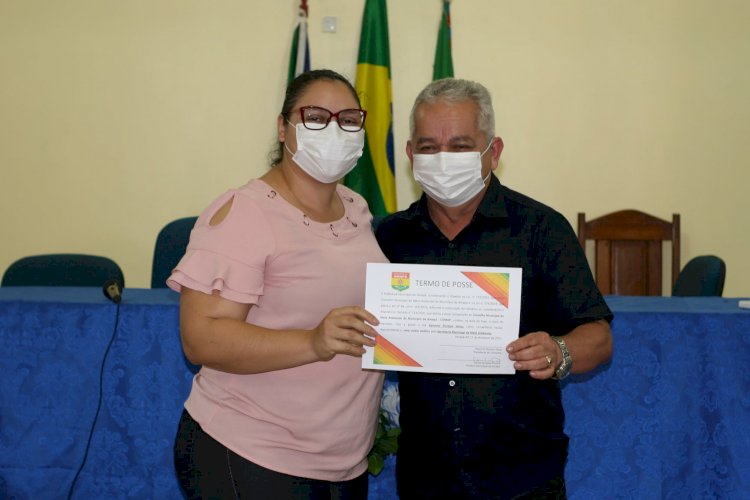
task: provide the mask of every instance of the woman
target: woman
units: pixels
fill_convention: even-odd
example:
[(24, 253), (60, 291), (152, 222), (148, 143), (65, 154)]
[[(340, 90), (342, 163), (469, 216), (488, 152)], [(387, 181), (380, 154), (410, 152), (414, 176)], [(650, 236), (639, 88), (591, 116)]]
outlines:
[(175, 462), (181, 486), (189, 498), (367, 498), (367, 454), (374, 439), (383, 374), (361, 370), (362, 346), (374, 346), (376, 318), (362, 308), (366, 262), (387, 262), (374, 239), (370, 225), (372, 217), (363, 198), (336, 182), (352, 169), (363, 152), (365, 115), (354, 88), (344, 77), (330, 70), (316, 70), (301, 75), (288, 86), (284, 104), (277, 121), (279, 151), (267, 174), (219, 197), (199, 216), (186, 253), (167, 282), (171, 288), (181, 292), (180, 313), (182, 345), (187, 359), (203, 367), (194, 379), (175, 441)]

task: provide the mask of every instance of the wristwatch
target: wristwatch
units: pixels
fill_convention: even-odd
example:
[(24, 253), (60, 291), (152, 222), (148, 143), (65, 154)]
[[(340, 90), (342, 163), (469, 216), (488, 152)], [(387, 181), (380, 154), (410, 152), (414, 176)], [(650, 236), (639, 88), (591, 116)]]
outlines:
[(566, 344), (564, 340), (560, 337), (554, 336), (550, 336), (558, 345), (562, 354), (562, 363), (556, 368), (555, 373), (552, 378), (558, 380), (562, 380), (570, 374), (573, 362)]

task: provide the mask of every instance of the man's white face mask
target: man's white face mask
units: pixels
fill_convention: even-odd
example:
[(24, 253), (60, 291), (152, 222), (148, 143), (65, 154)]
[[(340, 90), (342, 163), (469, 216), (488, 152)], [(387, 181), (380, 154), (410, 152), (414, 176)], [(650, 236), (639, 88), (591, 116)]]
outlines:
[(354, 132), (343, 131), (337, 124), (329, 123), (328, 127), (318, 130), (309, 130), (301, 123), (295, 124), (297, 149), (293, 154), (285, 142), (284, 146), (292, 156), (292, 160), (305, 172), (320, 182), (325, 183), (333, 183), (342, 178), (353, 169), (363, 152), (365, 133), (364, 129)]
[(480, 159), (491, 147), (493, 140), (491, 140), (484, 152), (441, 152), (433, 154), (413, 154), (413, 174), (415, 179), (429, 196), (441, 204), (448, 207), (456, 207), (469, 201), (482, 190), (491, 173), (483, 179), (481, 175), (482, 164)]

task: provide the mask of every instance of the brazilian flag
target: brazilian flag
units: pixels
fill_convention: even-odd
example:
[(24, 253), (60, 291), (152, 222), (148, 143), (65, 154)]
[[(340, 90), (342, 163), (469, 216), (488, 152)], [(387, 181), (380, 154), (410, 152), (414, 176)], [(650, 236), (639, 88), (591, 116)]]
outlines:
[(363, 154), (357, 165), (344, 179), (344, 184), (359, 193), (367, 200), (371, 212), (375, 215), (384, 215), (396, 211), (396, 197), (394, 173), (394, 156), (392, 122), (392, 96), (386, 0), (366, 0), (361, 31), (355, 86), (367, 115), (365, 123), (366, 139)]
[(450, 0), (443, 0), (443, 11), (439, 27), (437, 44), (433, 68), (433, 80), (437, 80), (443, 78), (454, 77), (454, 72), (452, 58), (451, 33), (450, 14)]

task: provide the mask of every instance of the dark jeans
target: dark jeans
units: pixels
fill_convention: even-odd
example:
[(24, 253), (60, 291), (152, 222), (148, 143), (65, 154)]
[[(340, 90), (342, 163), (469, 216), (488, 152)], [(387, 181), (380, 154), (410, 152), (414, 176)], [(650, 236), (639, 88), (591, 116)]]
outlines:
[(567, 500), (564, 478), (557, 478), (552, 480), (546, 485), (518, 495), (508, 495), (500, 491), (489, 491), (474, 487), (469, 480), (459, 484), (446, 485), (442, 488), (422, 483), (418, 485), (411, 485), (407, 488), (400, 482), (398, 491), (400, 500), (524, 500)]
[(183, 411), (175, 440), (174, 451), (175, 467), (181, 488), (188, 499), (224, 499), (245, 498), (255, 500), (366, 500), (368, 491), (368, 477), (366, 472), (357, 478), (348, 481), (334, 482), (297, 477), (269, 470), (247, 460), (228, 449), (203, 431), (199, 424), (187, 413)]
[(564, 476), (554, 473), (550, 474), (549, 468), (531, 463), (520, 463), (517, 453), (504, 462), (497, 464), (502, 457), (485, 456), (476, 460), (471, 456), (465, 456), (460, 460), (450, 460), (456, 456), (449, 453), (440, 453), (434, 449), (427, 452), (417, 452), (405, 445), (399, 449), (396, 466), (396, 475), (398, 496), (402, 500), (567, 500)]

